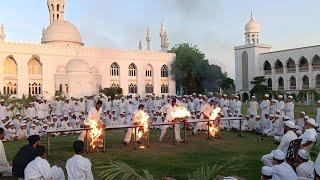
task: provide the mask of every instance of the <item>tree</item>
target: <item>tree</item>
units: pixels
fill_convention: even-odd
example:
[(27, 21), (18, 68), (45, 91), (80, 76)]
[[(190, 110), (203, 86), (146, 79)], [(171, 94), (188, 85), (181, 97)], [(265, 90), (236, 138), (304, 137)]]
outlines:
[(254, 78), (253, 81), (249, 82), (253, 85), (253, 87), (250, 92), (251, 94), (256, 96), (257, 98), (257, 99), (261, 100), (263, 98), (264, 94), (269, 93), (269, 88), (265, 85), (266, 79), (266, 77), (264, 76), (258, 76)]
[(112, 99), (114, 99), (115, 95), (121, 96), (123, 91), (122, 92), (122, 88), (118, 87), (112, 87), (108, 88), (105, 88), (101, 90), (100, 89), (100, 93), (102, 93), (107, 96), (111, 96)]
[(228, 78), (228, 74), (226, 72), (222, 74), (222, 77), (219, 84), (220, 84), (220, 88), (221, 88), (223, 92), (229, 94), (234, 92), (235, 88), (235, 84), (234, 79), (233, 79), (229, 77)]
[(215, 65), (210, 65), (207, 59), (205, 59), (205, 54), (200, 51), (197, 46), (195, 46), (185, 43), (175, 45), (169, 52), (176, 54), (176, 60), (172, 64), (172, 69), (171, 73), (176, 81), (177, 87), (182, 87), (185, 89), (185, 93), (201, 93), (207, 90), (216, 90), (219, 88), (216, 85), (221, 78), (222, 74), (220, 67)]

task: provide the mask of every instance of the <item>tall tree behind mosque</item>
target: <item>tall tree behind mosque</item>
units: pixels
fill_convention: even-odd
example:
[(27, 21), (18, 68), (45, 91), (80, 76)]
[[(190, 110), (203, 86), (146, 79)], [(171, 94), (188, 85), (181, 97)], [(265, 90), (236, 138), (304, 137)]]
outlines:
[(190, 94), (195, 92), (198, 93), (202, 93), (206, 91), (217, 91), (219, 88), (218, 83), (222, 76), (221, 67), (214, 65), (210, 65), (207, 59), (205, 59), (205, 54), (200, 51), (197, 46), (186, 43), (176, 45), (169, 51), (176, 54), (176, 60), (172, 64), (172, 69), (171, 73), (176, 81), (177, 88), (181, 88), (182, 86), (185, 91), (184, 94)]
[(264, 94), (269, 93), (270, 90), (269, 89), (265, 84), (266, 82), (266, 77), (264, 76), (256, 76), (258, 77), (254, 77), (253, 81), (249, 82), (253, 85), (253, 87), (250, 92), (252, 96), (253, 95), (255, 95), (256, 96), (258, 100), (262, 100), (262, 99), (264, 95)]

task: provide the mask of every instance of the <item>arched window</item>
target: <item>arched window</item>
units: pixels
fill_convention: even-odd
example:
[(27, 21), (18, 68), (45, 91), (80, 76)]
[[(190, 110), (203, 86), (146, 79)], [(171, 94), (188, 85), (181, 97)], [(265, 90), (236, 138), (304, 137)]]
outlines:
[(152, 77), (152, 67), (149, 63), (149, 65), (147, 65), (146, 70), (146, 77)]
[(29, 95), (40, 95), (42, 92), (41, 83), (33, 82), (34, 83), (29, 83)]
[(41, 65), (38, 59), (34, 58), (33, 58), (29, 60), (28, 65), (28, 69), (29, 75), (40, 75), (42, 74)]
[(65, 84), (66, 92), (67, 94), (69, 92), (69, 88), (68, 84)]
[(312, 66), (314, 71), (319, 71), (320, 69), (320, 57), (317, 55), (315, 55), (312, 62)]
[(308, 76), (304, 75), (306, 76), (303, 76), (302, 81), (302, 89), (307, 90), (309, 89), (309, 80)]
[(283, 66), (282, 62), (278, 59), (275, 64), (275, 73), (278, 74), (282, 74), (283, 72)]
[(129, 93), (136, 94), (137, 92), (137, 85), (132, 83), (129, 85)]
[(16, 96), (17, 92), (17, 84), (9, 81), (10, 82), (6, 82), (3, 87), (3, 94), (6, 95), (11, 95), (15, 94)]
[(110, 70), (110, 75), (113, 76), (119, 76), (120, 72), (119, 74), (120, 70), (119, 65), (115, 62), (113, 63), (112, 64)]
[(272, 73), (271, 64), (267, 61), (265, 61), (264, 64), (263, 68), (264, 66), (264, 74), (267, 75), (271, 75)]
[(132, 64), (129, 65), (129, 76), (133, 77), (136, 76), (136, 65), (132, 63)]
[(284, 90), (284, 81), (282, 77), (279, 77), (278, 82), (278, 90), (280, 91)]
[(315, 82), (316, 80), (315, 85), (316, 83), (316, 88), (319, 89), (320, 89), (320, 75), (319, 73), (316, 77)]
[(118, 83), (112, 83), (111, 86), (113, 88), (120, 87)]
[(153, 85), (148, 83), (147, 83), (145, 87), (145, 93), (153, 93)]
[(60, 8), (60, 4), (57, 4), (57, 10), (59, 13)]
[(271, 90), (272, 88), (272, 79), (270, 78), (268, 78), (267, 83), (268, 88)]
[(302, 56), (299, 61), (299, 66), (300, 72), (307, 72), (309, 70), (309, 66), (308, 61), (304, 56)]
[(17, 75), (17, 66), (16, 62), (12, 57), (8, 57), (4, 62), (3, 67), (4, 68), (3, 71), (4, 75)]
[[(59, 89), (60, 93), (63, 92), (63, 85), (61, 84), (59, 84)], [(29, 85), (30, 85), (30, 84), (29, 83)]]
[(168, 93), (169, 92), (168, 87), (168, 85), (164, 84), (162, 84), (161, 87), (161, 93)]
[(293, 75), (290, 79), (290, 89), (296, 89), (296, 79)]
[(287, 72), (290, 73), (295, 73), (296, 71), (296, 66), (294, 61), (290, 58), (289, 58), (287, 62), (286, 68), (287, 66)]
[(167, 66), (165, 65), (164, 64), (161, 68), (161, 77), (168, 77), (169, 75), (169, 71)]
[(246, 51), (245, 50), (242, 54), (242, 86), (243, 90), (248, 90), (248, 82), (249, 84), (248, 77), (248, 55)]

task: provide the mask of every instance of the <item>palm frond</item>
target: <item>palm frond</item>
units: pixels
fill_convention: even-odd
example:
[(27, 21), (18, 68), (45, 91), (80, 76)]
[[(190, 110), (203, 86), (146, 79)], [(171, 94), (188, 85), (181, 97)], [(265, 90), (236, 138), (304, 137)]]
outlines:
[(143, 170), (144, 174), (144, 176), (143, 176), (139, 174), (131, 167), (127, 164), (123, 162), (111, 162), (107, 165), (104, 165), (98, 166), (95, 168), (101, 172), (98, 173), (100, 178), (106, 180), (119, 180), (117, 179), (126, 180), (154, 180), (153, 176), (147, 170)]

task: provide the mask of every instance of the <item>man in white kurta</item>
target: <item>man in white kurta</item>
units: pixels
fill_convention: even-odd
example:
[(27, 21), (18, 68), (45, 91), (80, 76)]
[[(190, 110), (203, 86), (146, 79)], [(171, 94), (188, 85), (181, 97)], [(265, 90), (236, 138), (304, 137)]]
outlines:
[[(257, 111), (259, 107), (258, 103), (255, 96), (252, 96), (252, 99), (249, 103), (248, 114), (254, 114), (255, 116), (257, 115)], [(264, 117), (263, 115), (262, 117)]]
[(2, 98), (0, 101), (0, 119), (5, 118), (7, 115), (7, 109), (4, 104), (4, 100)]
[(310, 157), (309, 152), (304, 149), (300, 149), (298, 152), (298, 160), (297, 160), (299, 163), (298, 167), (296, 169), (297, 174), (300, 179), (313, 179), (314, 177), (314, 162), (310, 160)]
[[(287, 121), (284, 123), (285, 125), (284, 127), (286, 132), (285, 135), (282, 136), (281, 141), (278, 147), (276, 148), (280, 150), (286, 155), (289, 145), (291, 141), (297, 138), (297, 136), (293, 131), (295, 124), (291, 121)], [(263, 155), (261, 161), (263, 162), (265, 166), (272, 166), (272, 160), (273, 156), (272, 152), (269, 154)]]
[(64, 180), (65, 178), (64, 173), (62, 169), (56, 166), (52, 166), (52, 168), (49, 163), (45, 158), (45, 147), (41, 146), (40, 146), (36, 148), (37, 157), (27, 165), (24, 171), (25, 179), (26, 180)]
[(66, 165), (66, 166), (68, 177), (69, 180), (94, 180), (91, 168), (91, 161), (81, 155), (83, 153), (84, 143), (81, 141), (75, 141), (73, 145), (73, 147), (75, 152), (74, 156), (67, 160)]
[(285, 115), (285, 106), (286, 108), (285, 103), (283, 100), (283, 96), (281, 95), (278, 96), (278, 101), (276, 103), (275, 107), (276, 111), (280, 111), (280, 118), (283, 118)]
[(269, 114), (270, 102), (268, 98), (269, 98), (269, 95), (267, 94), (264, 95), (264, 100), (260, 103), (261, 115), (261, 117), (265, 117), (265, 114)]
[(0, 173), (8, 174), (8, 175), (12, 174), (12, 168), (7, 160), (7, 159), (5, 151), (2, 140), (4, 139), (4, 137), (5, 133), (3, 128), (0, 128)]
[(316, 111), (317, 109), (317, 114), (316, 121), (319, 125), (320, 123), (320, 100), (318, 100), (317, 103), (317, 107)]
[(291, 121), (295, 122), (294, 115), (294, 107), (293, 98), (292, 96), (288, 96), (288, 102), (286, 103), (285, 110), (285, 115), (289, 117)]

